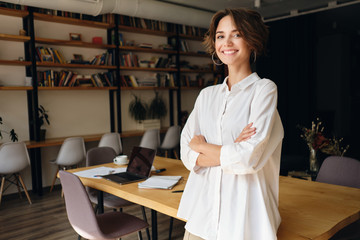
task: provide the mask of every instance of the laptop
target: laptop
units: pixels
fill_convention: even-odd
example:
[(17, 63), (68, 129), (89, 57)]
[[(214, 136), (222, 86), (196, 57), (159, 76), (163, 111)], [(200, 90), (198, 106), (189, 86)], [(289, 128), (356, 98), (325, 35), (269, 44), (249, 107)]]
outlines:
[(125, 184), (143, 180), (147, 179), (150, 175), (153, 162), (156, 154), (156, 150), (142, 147), (135, 146), (132, 151), (126, 171), (126, 172), (112, 174), (101, 176), (104, 178), (116, 182), (120, 184)]

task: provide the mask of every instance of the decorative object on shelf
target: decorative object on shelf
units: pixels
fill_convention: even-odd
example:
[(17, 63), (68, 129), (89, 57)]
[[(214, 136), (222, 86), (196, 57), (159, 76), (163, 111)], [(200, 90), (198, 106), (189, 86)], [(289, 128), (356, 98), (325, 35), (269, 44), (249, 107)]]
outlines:
[(310, 152), (309, 159), (309, 170), (312, 172), (317, 173), (319, 169), (320, 165), (319, 161), (317, 157), (317, 152), (318, 150), (326, 154), (330, 155), (343, 156), (349, 148), (349, 144), (345, 148), (340, 146), (341, 141), (342, 143), (343, 138), (337, 139), (334, 137), (330, 139), (324, 136), (323, 133), (324, 127), (321, 126), (322, 122), (317, 117), (316, 122), (312, 121), (312, 125), (310, 129), (302, 126), (297, 126), (304, 132), (299, 136), (305, 140), (308, 146)]
[(70, 39), (72, 41), (81, 41), (81, 34), (77, 33), (69, 33)]
[(102, 37), (99, 37), (97, 36), (92, 38), (92, 43), (97, 44), (103, 44), (103, 40)]
[(22, 36), (26, 36), (27, 32), (23, 29), (20, 29), (19, 31), (19, 35)]
[(147, 105), (137, 96), (133, 94), (134, 98), (130, 103), (129, 106), (129, 110), (130, 116), (136, 120), (136, 121), (140, 122), (146, 119), (147, 109)]
[[(10, 139), (11, 139), (12, 142), (16, 142), (18, 141), (18, 137), (15, 131), (14, 130), (14, 129), (9, 130), (11, 131), (5, 131), (5, 130), (0, 128), (0, 139), (3, 139), (3, 137), (2, 133), (4, 133), (8, 134)], [(0, 125), (3, 125), (3, 121), (1, 116), (0, 119)]]
[(42, 127), (45, 125), (45, 121), (49, 126), (50, 124), (48, 112), (41, 104), (38, 109), (38, 114), (40, 126), (40, 140), (45, 140), (46, 131), (47, 130)]
[(155, 96), (150, 103), (148, 110), (148, 117), (151, 119), (160, 119), (166, 116), (167, 112), (167, 110), (165, 102), (159, 94), (159, 92), (155, 91)]

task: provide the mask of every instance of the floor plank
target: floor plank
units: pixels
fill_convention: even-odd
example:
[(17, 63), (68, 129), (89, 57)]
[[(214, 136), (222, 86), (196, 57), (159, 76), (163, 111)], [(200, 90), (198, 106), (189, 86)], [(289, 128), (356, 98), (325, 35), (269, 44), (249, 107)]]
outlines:
[[(77, 240), (77, 235), (71, 226), (67, 218), (64, 200), (60, 195), (61, 190), (56, 190), (50, 193), (45, 192), (42, 197), (32, 194), (30, 194), (33, 204), (29, 205), (25, 196), (21, 200), (18, 195), (4, 196), (0, 206), (0, 240), (8, 240), (12, 239), (21, 240), (39, 240), (43, 239), (50, 240)], [(158, 212), (158, 224), (159, 240), (164, 240), (168, 239), (169, 217)], [(173, 240), (182, 240), (184, 232), (184, 222), (175, 219), (173, 228), (172, 237)], [(141, 209), (138, 205), (135, 205), (124, 208), (124, 212), (134, 215), (142, 219)], [(137, 234), (133, 234), (122, 238), (124, 240), (137, 240)], [(148, 221), (150, 224), (150, 209), (146, 209)], [(143, 231), (143, 238), (147, 240), (145, 231)], [(105, 211), (113, 211), (109, 209)]]

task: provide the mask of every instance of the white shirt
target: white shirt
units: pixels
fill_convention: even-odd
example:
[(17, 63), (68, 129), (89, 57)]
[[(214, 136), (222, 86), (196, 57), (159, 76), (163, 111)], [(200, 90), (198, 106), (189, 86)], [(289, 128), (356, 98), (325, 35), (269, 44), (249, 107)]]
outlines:
[[(279, 175), (281, 147), (283, 136), (283, 127), (277, 109), (277, 87), (273, 82), (267, 79), (261, 79), (254, 73), (233, 86), (229, 92), (226, 78), (223, 84), (205, 88), (200, 92), (193, 109), (181, 134), (181, 159), (186, 167), (191, 171), (181, 200), (177, 216), (187, 220), (185, 228), (191, 233), (207, 240), (268, 240), (277, 239), (276, 234), (281, 220), (278, 209)], [(196, 166), (196, 161), (199, 154), (191, 149), (188, 145), (193, 136), (202, 134), (208, 143), (222, 145), (220, 156), (220, 166), (214, 167), (202, 167)], [(246, 125), (252, 121), (257, 133), (245, 142), (233, 143)]]

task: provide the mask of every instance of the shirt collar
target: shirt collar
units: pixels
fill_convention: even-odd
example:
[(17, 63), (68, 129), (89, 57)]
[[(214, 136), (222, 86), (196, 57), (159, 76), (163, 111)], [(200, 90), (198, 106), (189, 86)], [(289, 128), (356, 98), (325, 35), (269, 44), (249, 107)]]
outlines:
[[(230, 91), (235, 91), (242, 90), (246, 88), (252, 84), (256, 81), (260, 79), (260, 78), (256, 72), (254, 72), (239, 82), (232, 86), (232, 90)], [(228, 92), (228, 88), (227, 83), (228, 77), (226, 77), (223, 82), (222, 84), (222, 88), (227, 90)]]

